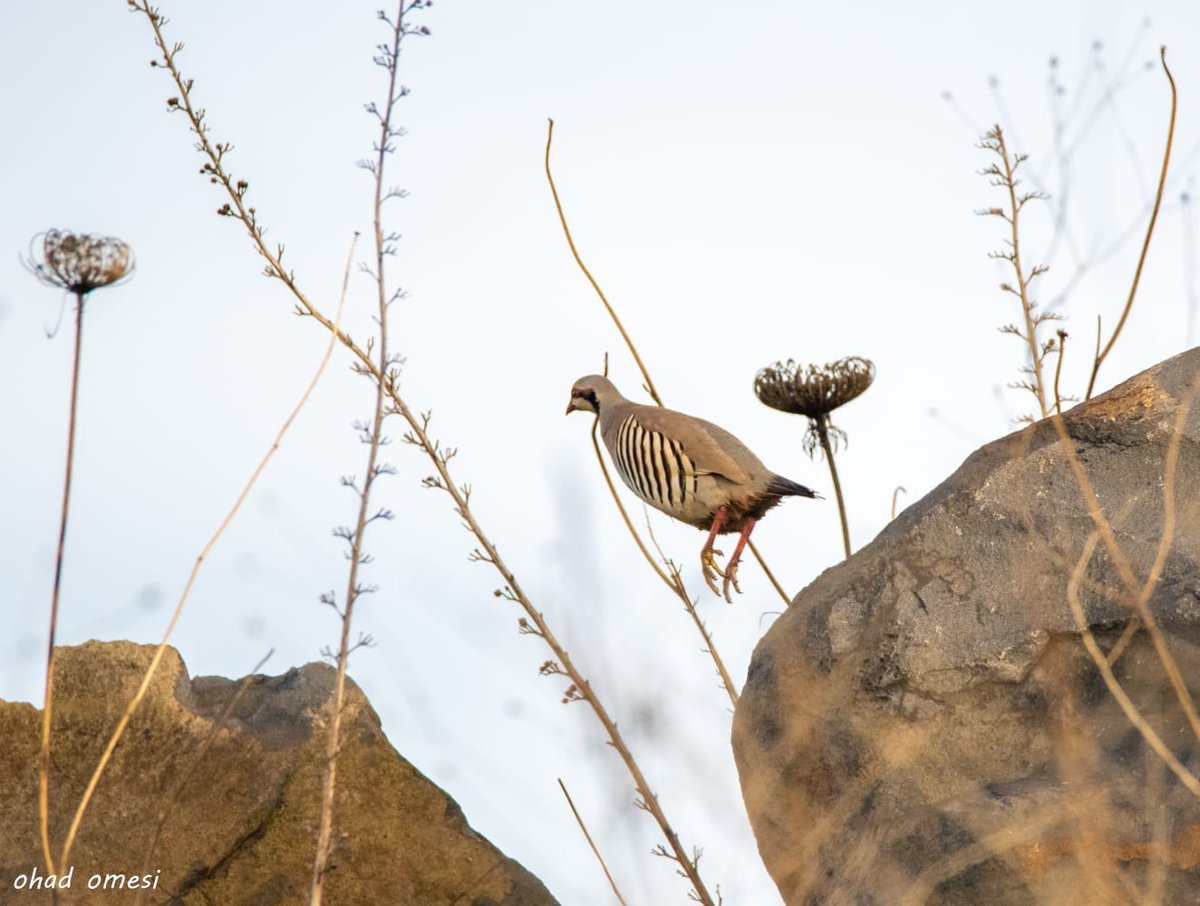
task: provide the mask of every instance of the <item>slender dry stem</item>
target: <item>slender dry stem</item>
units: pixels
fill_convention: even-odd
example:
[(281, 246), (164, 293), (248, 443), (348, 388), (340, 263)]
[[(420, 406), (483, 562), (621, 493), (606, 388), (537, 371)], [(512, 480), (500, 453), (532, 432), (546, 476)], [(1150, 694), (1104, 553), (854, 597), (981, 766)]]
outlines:
[[(335, 337), (331, 336), (317, 368), (298, 401), (279, 429), (271, 445), (248, 479), (237, 498), (197, 557), (162, 638), (154, 653), (138, 688), (122, 714), (102, 754), (79, 802), (62, 850), (60, 864), (68, 865), (71, 848), (90, 801), (119, 741), (147, 691), (206, 559), (228, 527), (234, 520), (261, 475), (279, 448), (284, 437), (311, 396), (331, 357)], [(344, 291), (337, 307), (335, 331), (341, 320), (345, 297)]]
[(1148, 604), (1159, 578), (1175, 529), (1174, 476), (1183, 429), (1195, 391), (1192, 387), (1178, 408), (1175, 429), (1169, 442), (1164, 467), (1164, 524), (1156, 557), (1146, 582), (1139, 583), (1125, 554), (1117, 540), (1111, 524), (1103, 512), (1094, 488), (1069, 434), (1063, 417), (1055, 414), (1050, 420), (1060, 438), (1060, 447), (1064, 452), (1091, 519), (1099, 532), (1137, 614), (1151, 638), (1155, 649), (1194, 734), (1200, 740), (1200, 717), (1177, 664), (1167, 645), (1165, 636)]
[(43, 713), (38, 765), (39, 769), (39, 819), (41, 843), (47, 871), (51, 875), (57, 874), (49, 838), (49, 787), (56, 631), (60, 596), (73, 469), (84, 312), (86, 293), (76, 293), (75, 333), (69, 408), (65, 472), (49, 621)]
[[(700, 617), (676, 565), (664, 555), (650, 531), (651, 539), (660, 557), (657, 561), (650, 553), (632, 522), (617, 491), (601, 452), (598, 437), (598, 419), (593, 424), (591, 438), (596, 458), (607, 486), (629, 531), (642, 554), (656, 574), (680, 600), (705, 642), (705, 651), (711, 656), (723, 686), (733, 705), (737, 704), (738, 694), (732, 680), (706, 626)], [(667, 571), (660, 566), (660, 561), (667, 564)]]
[(626, 902), (619, 890), (616, 883), (592, 837), (589, 832), (562, 779), (558, 777), (558, 784), (587, 842), (600, 865), (613, 892), (621, 906), (626, 906)]
[(1130, 313), (1138, 287), (1159, 212), (1166, 182), (1173, 141), (1177, 107), (1177, 90), (1175, 82), (1165, 59), (1166, 46), (1160, 47), (1160, 61), (1169, 83), (1171, 91), (1171, 104), (1168, 131), (1156, 194), (1144, 240), (1126, 303), (1116, 327), (1103, 349), (1096, 354), (1086, 393), (1085, 399), (1091, 398), (1099, 369), (1113, 347), (1123, 328)]
[(630, 774), (638, 795), (637, 804), (651, 814), (668, 844), (667, 854), (691, 885), (693, 898), (708, 906), (717, 906), (700, 875), (696, 857), (688, 854), (668, 819), (612, 717), (526, 593), (469, 506), (470, 486), (457, 484), (447, 465), (456, 451), (444, 447), (427, 432), (431, 415), (413, 410), (401, 394), (397, 382), (379, 370), (369, 353), (315, 306), (280, 260), (280, 247), (269, 249), (255, 212), (246, 205), (244, 183), (233, 178), (222, 162), (231, 146), (210, 141), (202, 112), (198, 112), (191, 100), (192, 80), (183, 78), (175, 61), (182, 45), (168, 45), (162, 32), (165, 20), (157, 10), (141, 0), (132, 0), (131, 7), (147, 16), (154, 33), (155, 42), (163, 56), (158, 64), (167, 70), (180, 93), (169, 108), (184, 112), (197, 139), (197, 148), (206, 158), (206, 172), (226, 191), (229, 201), (222, 210), (243, 223), (258, 253), (266, 260), (265, 275), (280, 280), (293, 296), (300, 314), (315, 319), (355, 357), (357, 366), (382, 384), (393, 409), (410, 426), (405, 441), (419, 448), (431, 462), (436, 474), (425, 481), (425, 486), (442, 490), (452, 499), (454, 510), (480, 545), (472, 553), (472, 559), (492, 565), (505, 583), (496, 594), (517, 604), (526, 615), (520, 622), (522, 632), (542, 639), (556, 659), (542, 664), (542, 674), (567, 676), (571, 682), (564, 697), (565, 701), (585, 700)]
[(1049, 315), (1035, 313), (1036, 304), (1030, 293), (1031, 283), (1046, 270), (1040, 266), (1034, 266), (1027, 274), (1021, 260), (1019, 220), (1021, 210), (1029, 201), (1042, 197), (1036, 192), (1018, 195), (1017, 188), (1020, 182), (1016, 172), (1027, 156), (1010, 154), (1001, 126), (996, 125), (986, 138), (984, 146), (994, 151), (1000, 160), (1002, 169), (993, 165), (984, 172), (993, 177), (993, 184), (1004, 189), (1009, 197), (1009, 210), (991, 209), (986, 212), (1000, 217), (1008, 223), (1011, 237), (1008, 241), (1008, 251), (993, 253), (993, 257), (997, 257), (1010, 262), (1015, 273), (1016, 287), (1003, 283), (1002, 289), (1016, 295), (1020, 301), (1025, 332), (1011, 327), (1004, 330), (1016, 335), (1027, 343), (1031, 359), (1029, 369), (1035, 384), (1026, 386), (1035, 394), (1043, 419), (1049, 415), (1043, 369), (1046, 348), (1038, 341), (1037, 328)]
[[(348, 658), (352, 649), (351, 628), (354, 606), (361, 592), (358, 575), (359, 567), (364, 563), (363, 544), (366, 529), (371, 519), (369, 514), (371, 490), (380, 474), (378, 463), (385, 409), (384, 379), (375, 380), (375, 399), (369, 435), (367, 464), (359, 499), (357, 519), (350, 541), (349, 568), (336, 666), (336, 680), (326, 744), (326, 762), (322, 785), (322, 805), (309, 899), (310, 906), (321, 906), (324, 890), (324, 880), (330, 866), (338, 757)], [(392, 25), (391, 44), (381, 59), (388, 73), (388, 87), (384, 110), (379, 115), (379, 137), (375, 147), (373, 213), (375, 260), (374, 278), (377, 292), (378, 354), (378, 374), (387, 376), (390, 366), (388, 340), (388, 294), (386, 288), (385, 260), (389, 253), (389, 239), (383, 230), (382, 211), (385, 194), (383, 184), (386, 156), (392, 150), (395, 133), (392, 121), (397, 95), (398, 56), (405, 33), (405, 1), (400, 0)]]
[[(203, 761), (210, 747), (215, 741), (239, 702), (264, 665), (275, 652), (271, 648), (240, 682), (237, 689), (214, 722), (191, 760), (190, 764), (177, 781), (158, 814), (154, 831), (142, 862), (141, 874), (153, 874), (151, 863), (167, 821), (174, 809), (180, 796)], [(148, 894), (148, 888), (140, 888), (135, 896), (134, 906), (140, 906)]]
[(1190, 792), (1200, 798), (1200, 782), (1176, 757), (1150, 724), (1144, 718), (1116, 678), (1108, 659), (1098, 643), (1088, 624), (1079, 593), (1080, 583), (1103, 532), (1095, 529), (1089, 536), (1067, 586), (1068, 603), (1088, 654), (1101, 674), (1107, 687), (1129, 721), (1140, 733), (1154, 752), (1162, 759)]
[[(663, 407), (663, 402), (636, 347), (597, 281), (584, 263), (573, 239), (550, 167), (550, 153), (552, 144), (554, 120), (549, 118), (544, 160), (545, 171), (562, 230), (574, 259), (597, 294), (625, 342), (641, 373), (646, 391), (658, 406)], [(774, 588), (787, 606), (791, 606), (791, 600), (771, 571), (755, 544), (751, 541), (748, 546)], [(614, 485), (609, 481), (609, 486), (617, 505), (621, 507)], [(626, 522), (632, 534), (637, 534), (627, 517)], [(644, 544), (637, 538), (638, 545), (644, 549)]]
[(850, 557), (852, 552), (846, 510), (842, 491), (836, 466), (828, 428), (828, 415), (822, 415), (814, 420), (816, 424), (820, 443), (829, 467), (838, 507), (843, 542), (846, 559)]

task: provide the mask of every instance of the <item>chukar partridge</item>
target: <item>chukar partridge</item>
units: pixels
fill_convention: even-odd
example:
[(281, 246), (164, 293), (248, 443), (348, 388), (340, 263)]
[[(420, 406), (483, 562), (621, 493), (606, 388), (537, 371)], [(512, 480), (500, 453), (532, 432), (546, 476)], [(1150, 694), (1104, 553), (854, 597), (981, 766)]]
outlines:
[[(641, 500), (674, 518), (709, 532), (701, 553), (702, 575), (712, 591), (730, 600), (730, 584), (737, 590), (736, 569), (756, 521), (786, 496), (818, 497), (812, 490), (772, 472), (737, 437), (707, 421), (657, 406), (637, 404), (623, 397), (607, 378), (595, 374), (578, 379), (572, 388), (567, 414), (578, 409), (597, 414), (603, 441), (622, 480)], [(724, 572), (715, 564), (713, 544), (717, 534), (741, 532)], [(723, 587), (719, 592), (713, 576), (723, 577)]]

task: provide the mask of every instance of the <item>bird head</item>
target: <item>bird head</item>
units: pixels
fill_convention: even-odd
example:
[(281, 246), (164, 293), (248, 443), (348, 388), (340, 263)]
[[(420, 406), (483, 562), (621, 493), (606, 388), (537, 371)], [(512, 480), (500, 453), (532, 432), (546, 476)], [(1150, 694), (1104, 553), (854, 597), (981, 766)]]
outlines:
[(578, 379), (572, 387), (569, 404), (566, 409), (566, 415), (576, 410), (586, 411), (598, 415), (604, 401), (621, 399), (620, 395), (613, 384), (607, 378), (597, 375), (591, 375)]

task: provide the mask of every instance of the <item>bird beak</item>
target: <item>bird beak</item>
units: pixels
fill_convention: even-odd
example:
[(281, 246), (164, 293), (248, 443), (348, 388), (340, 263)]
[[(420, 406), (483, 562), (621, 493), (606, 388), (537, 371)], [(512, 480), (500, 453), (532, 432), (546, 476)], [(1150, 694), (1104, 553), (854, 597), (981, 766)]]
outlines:
[(574, 407), (573, 404), (573, 400), (568, 403), (564, 414), (568, 415), (572, 412)]

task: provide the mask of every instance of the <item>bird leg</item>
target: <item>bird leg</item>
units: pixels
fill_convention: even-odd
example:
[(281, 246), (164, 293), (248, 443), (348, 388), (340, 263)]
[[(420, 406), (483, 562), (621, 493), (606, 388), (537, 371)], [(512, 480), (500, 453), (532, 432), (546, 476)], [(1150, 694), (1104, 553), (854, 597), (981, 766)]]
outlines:
[(727, 576), (715, 563), (714, 555), (720, 554), (720, 551), (713, 551), (713, 545), (717, 534), (727, 515), (727, 509), (726, 505), (721, 505), (714, 514), (713, 523), (700, 555), (703, 579), (714, 594), (721, 595), (714, 578)]
[(728, 603), (732, 603), (730, 592), (731, 583), (736, 593), (741, 593), (736, 577), (737, 568), (744, 549), (748, 542), (751, 533), (756, 523), (754, 519), (748, 518), (745, 522), (732, 556), (725, 569), (723, 587), (723, 596)]

